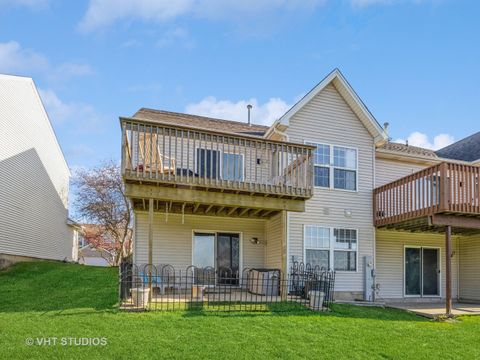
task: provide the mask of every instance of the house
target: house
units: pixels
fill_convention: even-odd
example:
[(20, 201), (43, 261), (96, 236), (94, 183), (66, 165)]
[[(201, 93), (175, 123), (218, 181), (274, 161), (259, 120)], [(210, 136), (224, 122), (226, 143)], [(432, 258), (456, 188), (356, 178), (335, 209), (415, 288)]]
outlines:
[(105, 228), (104, 226), (96, 224), (81, 224), (82, 231), (79, 237), (78, 260), (80, 264), (96, 266), (108, 266), (114, 262), (113, 255), (116, 251), (117, 246), (115, 240)]
[(77, 260), (76, 242), (78, 237), (76, 224), (68, 219), (68, 199), (70, 172), (57, 140), (54, 132), (32, 78), (6, 75), (0, 75), (0, 255), (0, 262), (5, 266), (13, 262), (32, 259)]
[(334, 70), (270, 127), (142, 108), (131, 117), (121, 117), (122, 141), (122, 171), (127, 195), (132, 201), (135, 215), (133, 264), (170, 265), (176, 268), (198, 267), (225, 268), (240, 272), (245, 268), (263, 268), (278, 269), (285, 275), (294, 264), (300, 263), (336, 270), (334, 298), (347, 300), (426, 301), (446, 300), (447, 309), (452, 300), (480, 301), (480, 211), (479, 202), (480, 156), (464, 158), (465, 151), (457, 150), (467, 145), (478, 150), (478, 137), (460, 142), (437, 152), (390, 142), (386, 129), (379, 124), (338, 69)]

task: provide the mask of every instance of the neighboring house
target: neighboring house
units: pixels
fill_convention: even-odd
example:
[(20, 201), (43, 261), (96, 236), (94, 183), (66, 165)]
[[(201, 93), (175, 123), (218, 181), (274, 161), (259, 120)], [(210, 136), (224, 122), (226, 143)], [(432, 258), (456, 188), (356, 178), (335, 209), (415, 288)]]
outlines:
[[(101, 225), (93, 224), (84, 224), (80, 226), (82, 230), (79, 236), (78, 261), (81, 264), (97, 266), (109, 266), (112, 261), (112, 255), (109, 251), (115, 248), (115, 239), (111, 238)], [(86, 237), (91, 236), (93, 243), (90, 243)]]
[(32, 78), (5, 75), (0, 75), (0, 263), (6, 264), (21, 260), (35, 259), (76, 260), (76, 246), (77, 229), (75, 224), (68, 220), (68, 198), (70, 173), (50, 122)]
[[(122, 117), (122, 169), (127, 195), (132, 201), (135, 213), (134, 264), (170, 264), (181, 269), (190, 266), (240, 269), (247, 268), (279, 268), (285, 273), (295, 261), (336, 269), (335, 299), (373, 299), (429, 301), (448, 297), (450, 290), (453, 299), (480, 300), (480, 214), (479, 191), (480, 168), (475, 166), (480, 156), (463, 157), (464, 152), (471, 155), (470, 151), (451, 150), (467, 146), (478, 149), (478, 134), (471, 140), (459, 142), (435, 153), (430, 150), (389, 142), (386, 129), (381, 127), (339, 71), (334, 70), (270, 127), (142, 108), (132, 117)], [(447, 236), (444, 230), (453, 228), (453, 237)], [(451, 246), (450, 257), (446, 256), (446, 245)]]
[(93, 266), (109, 266), (109, 260), (111, 257), (107, 251), (103, 250), (99, 250), (94, 248), (89, 245), (87, 245), (79, 249), (78, 262), (81, 264)]

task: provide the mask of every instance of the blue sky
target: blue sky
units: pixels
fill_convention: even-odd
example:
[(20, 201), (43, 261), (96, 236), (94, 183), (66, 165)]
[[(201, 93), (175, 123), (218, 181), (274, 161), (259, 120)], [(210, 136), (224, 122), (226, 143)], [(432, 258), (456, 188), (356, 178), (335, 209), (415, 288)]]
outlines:
[(478, 20), (480, 5), (475, 1), (441, 0), (258, 0), (254, 1), (208, 0), (145, 0), (127, 1), (101, 0), (79, 1), (41, 0), (0, 0), (0, 72), (33, 77), (39, 88), (70, 168), (90, 166), (103, 159), (118, 159), (120, 136), (118, 116), (133, 114), (140, 106), (245, 120), (247, 103), (254, 103), (253, 122), (271, 123), (335, 67), (341, 70), (381, 124), (387, 121), (391, 124), (390, 136), (394, 139), (409, 139), (412, 144), (438, 147), (480, 130), (477, 108), (480, 98), (480, 24)]

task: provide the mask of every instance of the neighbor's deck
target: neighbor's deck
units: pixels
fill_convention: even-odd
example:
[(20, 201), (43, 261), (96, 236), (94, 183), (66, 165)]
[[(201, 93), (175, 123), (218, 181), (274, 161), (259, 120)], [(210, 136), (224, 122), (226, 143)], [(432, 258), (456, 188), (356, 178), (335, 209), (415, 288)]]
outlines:
[(382, 186), (374, 190), (374, 223), (376, 227), (418, 231), (443, 231), (443, 226), (452, 225), (457, 231), (469, 232), (476, 231), (480, 226), (480, 167), (445, 162), (417, 172)]

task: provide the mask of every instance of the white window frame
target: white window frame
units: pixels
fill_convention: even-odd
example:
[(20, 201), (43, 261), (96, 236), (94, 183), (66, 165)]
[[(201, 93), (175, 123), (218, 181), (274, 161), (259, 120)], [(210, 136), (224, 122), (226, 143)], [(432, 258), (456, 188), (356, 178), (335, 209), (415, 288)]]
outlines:
[[(305, 263), (306, 257), (306, 251), (311, 249), (316, 250), (329, 250), (329, 268), (339, 273), (358, 273), (360, 246), (360, 236), (359, 229), (346, 226), (336, 226), (316, 224), (303, 224), (303, 260)], [(310, 226), (320, 228), (324, 228), (329, 229), (330, 233), (330, 243), (329, 248), (314, 248), (306, 246), (306, 228)], [(335, 244), (334, 229), (353, 230), (356, 232), (356, 250), (344, 249), (335, 249)], [(335, 251), (356, 252), (356, 257), (355, 270), (334, 270), (334, 255)]]
[[(442, 298), (443, 294), (442, 287), (442, 276), (443, 272), (442, 263), (442, 248), (438, 246), (432, 246), (410, 245), (406, 244), (403, 248), (403, 255), (402, 257), (403, 261), (402, 265), (403, 269), (403, 280), (402, 278), (403, 286), (403, 298)], [(421, 253), (421, 272), (423, 272), (423, 249), (434, 249), (438, 250), (438, 260), (439, 270), (438, 279), (439, 295), (422, 295), (423, 291), (423, 274), (421, 274), (421, 293), (418, 295), (410, 295), (406, 294), (406, 266), (405, 262), (406, 258), (405, 255), (407, 247), (408, 248), (420, 249)]]
[[(330, 164), (316, 164), (314, 155), (314, 167), (323, 167), (329, 169), (329, 187), (319, 186), (315, 185), (315, 179), (313, 179), (314, 188), (319, 189), (326, 189), (339, 191), (354, 192), (358, 192), (359, 174), (359, 153), (358, 148), (350, 146), (346, 146), (342, 145), (308, 140), (304, 140), (305, 144), (316, 146), (322, 145), (323, 146), (329, 146), (330, 150)], [(356, 153), (356, 158), (355, 169), (337, 166), (334, 165), (334, 147), (340, 148), (344, 148), (350, 150), (354, 150)], [(351, 171), (355, 171), (355, 190), (336, 188), (334, 186), (334, 175), (335, 169)]]

